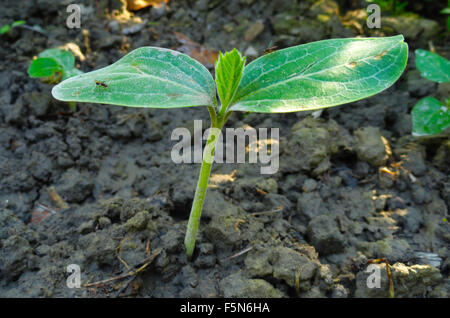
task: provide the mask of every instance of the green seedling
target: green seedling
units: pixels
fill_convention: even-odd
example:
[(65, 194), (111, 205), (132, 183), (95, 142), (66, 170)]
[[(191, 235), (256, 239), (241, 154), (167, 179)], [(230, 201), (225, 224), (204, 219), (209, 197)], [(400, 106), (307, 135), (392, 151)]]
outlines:
[(6, 24), (1, 27), (0, 30), (0, 35), (2, 35), (11, 32), (12, 29), (19, 26), (24, 25), (26, 22), (23, 20), (17, 20), (19, 21), (15, 21), (10, 25)]
[(40, 53), (38, 57), (32, 61), (28, 69), (29, 76), (33, 78), (42, 78), (51, 83), (58, 83), (68, 78), (84, 73), (75, 67), (75, 59), (72, 53), (66, 50), (54, 48), (51, 49), (48, 49)]
[(19, 21), (14, 21), (11, 25), (7, 24), (3, 25), (0, 29), (0, 35), (9, 34), (15, 28), (20, 28), (30, 30), (42, 34), (40, 35), (48, 36), (46, 32), (38, 25), (31, 26), (26, 24), (26, 21), (22, 20), (17, 20)]
[[(414, 136), (426, 136), (439, 134), (450, 127), (450, 98), (447, 98), (444, 103), (433, 97), (425, 97), (418, 102), (413, 108), (411, 114), (413, 127), (412, 132)], [(440, 83), (446, 83), (450, 82), (450, 61), (438, 55), (429, 51), (419, 49), (415, 51), (416, 55), (416, 65), (423, 77), (429, 80)]]
[[(75, 59), (72, 53), (66, 50), (54, 48), (48, 49), (40, 53), (38, 57), (32, 61), (28, 69), (28, 73), (31, 78), (40, 78), (44, 81), (53, 84), (55, 84), (74, 76), (82, 74), (83, 72), (75, 67)], [(75, 102), (70, 102), (69, 105), (72, 111), (75, 111)]]
[[(325, 40), (283, 49), (264, 55), (245, 66), (245, 58), (235, 49), (224, 54), (220, 53), (215, 66), (215, 80), (203, 65), (184, 54), (168, 49), (153, 47), (142, 47), (131, 52), (110, 66), (65, 80), (53, 88), (52, 93), (57, 100), (111, 104), (132, 107), (172, 108), (196, 106), (207, 106), (211, 119), (211, 128), (204, 151), (202, 164), (185, 236), (185, 246), (188, 259), (192, 256), (210, 175), (218, 134), (233, 111), (268, 113), (279, 113), (314, 110), (356, 101), (376, 94), (392, 85), (401, 75), (406, 65), (408, 53), (408, 48), (402, 35), (384, 38), (354, 38)], [(98, 86), (98, 82), (106, 84)]]

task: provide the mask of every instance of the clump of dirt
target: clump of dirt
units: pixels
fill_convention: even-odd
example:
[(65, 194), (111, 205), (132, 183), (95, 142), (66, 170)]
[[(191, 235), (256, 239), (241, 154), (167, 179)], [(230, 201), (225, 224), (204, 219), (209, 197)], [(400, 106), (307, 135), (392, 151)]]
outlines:
[[(216, 164), (213, 169), (194, 258), (188, 262), (183, 249), (184, 233), (200, 165), (174, 164), (170, 158), (172, 130), (177, 127), (192, 129), (193, 118), (208, 121), (208, 112), (202, 108), (186, 108), (182, 110), (136, 109), (104, 105), (78, 104), (76, 112), (70, 113), (67, 104), (52, 99), (50, 85), (28, 78), (26, 71), (31, 59), (44, 49), (69, 43), (79, 50), (77, 66), (86, 72), (108, 65), (132, 49), (146, 45), (176, 48), (182, 46), (173, 31), (180, 32), (203, 47), (202, 54), (237, 47), (251, 59), (262, 54), (271, 41), (280, 48), (326, 38), (362, 35), (389, 35), (405, 24), (391, 16), (392, 29), (366, 30), (355, 10), (364, 10), (364, 5), (331, 1), (197, 1), (173, 1), (159, 8), (149, 7), (131, 14), (124, 9), (125, 1), (82, 1), (82, 30), (65, 28), (65, 6), (39, 0), (29, 5), (7, 0), (0, 15), (0, 24), (24, 18), (29, 25), (39, 24), (46, 34), (20, 28), (2, 39), (0, 70), (0, 296), (9, 297), (387, 297), (389, 285), (384, 263), (378, 266), (381, 275), (380, 288), (368, 288), (368, 259), (387, 258), (391, 266), (396, 297), (449, 297), (449, 225), (447, 220), (450, 198), (448, 137), (420, 139), (411, 136), (411, 108), (421, 97), (440, 94), (444, 89), (420, 77), (414, 66), (414, 49), (432, 39), (444, 56), (446, 48), (435, 34), (435, 23), (420, 21), (427, 33), (409, 35), (410, 61), (404, 75), (391, 89), (365, 100), (326, 110), (317, 119), (308, 112), (285, 114), (233, 114), (228, 123), (229, 127), (280, 128), (280, 170), (274, 175), (260, 175), (260, 166), (252, 164)], [(66, 268), (72, 264), (79, 266), (81, 273), (81, 288), (69, 288), (66, 281), (72, 277)]]

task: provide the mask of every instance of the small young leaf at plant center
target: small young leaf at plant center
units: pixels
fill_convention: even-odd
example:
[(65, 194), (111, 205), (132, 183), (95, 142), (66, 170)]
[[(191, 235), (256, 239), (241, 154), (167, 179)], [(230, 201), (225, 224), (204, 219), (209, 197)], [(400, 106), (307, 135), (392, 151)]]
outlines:
[(437, 134), (450, 127), (450, 111), (448, 107), (444, 105), (438, 100), (432, 97), (425, 97), (418, 102), (413, 108), (411, 114), (412, 115), (413, 131), (412, 132), (414, 136), (433, 135)]
[(245, 61), (245, 57), (243, 57), (238, 50), (234, 49), (230, 52), (226, 52), (225, 54), (219, 53), (219, 57), (216, 63), (216, 82), (218, 94), (221, 101), (222, 107), (227, 107), (235, 93), (241, 79), (244, 68)]
[(54, 48), (50, 49), (48, 49), (44, 51), (39, 54), (39, 58), (51, 58), (55, 60), (61, 67), (64, 71), (69, 71), (73, 69), (75, 64), (75, 59), (71, 52), (65, 50)]
[(57, 61), (52, 58), (36, 58), (38, 59), (33, 60), (30, 65), (28, 69), (28, 73), (30, 77), (35, 78), (48, 77), (52, 76), (56, 72), (58, 72), (62, 71), (61, 67), (60, 66), (57, 62)]
[(249, 111), (267, 113), (288, 112), (319, 109), (356, 101), (376, 94), (389, 87), (400, 77), (406, 65), (408, 54), (408, 49), (402, 35), (392, 37), (380, 38), (356, 38), (323, 40), (276, 51), (263, 56), (248, 64), (245, 68), (241, 81), (231, 104), (230, 110)]
[(439, 82), (439, 83), (450, 82), (450, 61), (446, 59), (435, 53), (428, 51), (419, 49), (415, 51), (416, 55), (416, 65), (420, 72), (423, 77), (432, 81)]
[[(215, 105), (216, 101), (215, 83), (210, 73), (203, 65), (186, 55), (172, 50), (154, 47), (142, 47), (131, 52), (113, 64), (104, 68), (67, 79), (53, 88), (52, 93), (56, 99), (67, 101), (90, 102), (135, 107), (143, 107), (166, 108)], [(105, 83), (107, 87), (97, 85), (96, 81)]]

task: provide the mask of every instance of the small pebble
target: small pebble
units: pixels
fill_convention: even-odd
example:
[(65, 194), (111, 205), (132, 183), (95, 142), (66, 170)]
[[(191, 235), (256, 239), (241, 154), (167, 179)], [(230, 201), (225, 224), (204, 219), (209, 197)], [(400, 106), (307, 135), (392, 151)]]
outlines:
[(310, 192), (314, 191), (317, 187), (317, 182), (313, 179), (306, 179), (302, 187), (302, 190), (305, 192)]

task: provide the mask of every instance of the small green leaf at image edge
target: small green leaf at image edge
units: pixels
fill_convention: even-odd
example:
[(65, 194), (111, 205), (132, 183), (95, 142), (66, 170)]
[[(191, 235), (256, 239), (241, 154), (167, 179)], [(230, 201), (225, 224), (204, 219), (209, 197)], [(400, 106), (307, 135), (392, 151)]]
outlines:
[(438, 100), (432, 97), (425, 97), (418, 102), (413, 108), (411, 113), (412, 117), (413, 127), (413, 136), (427, 136), (439, 134), (441, 132), (450, 127), (450, 113), (449, 108)]

